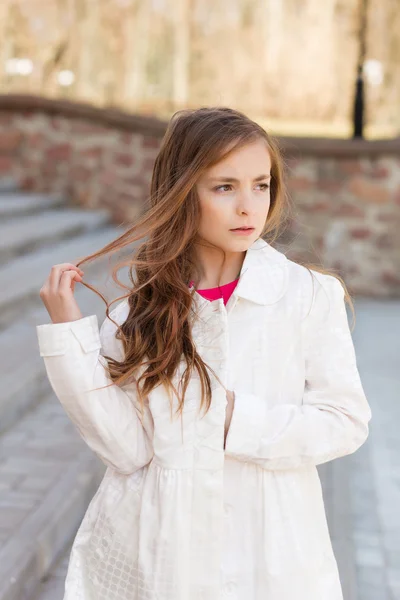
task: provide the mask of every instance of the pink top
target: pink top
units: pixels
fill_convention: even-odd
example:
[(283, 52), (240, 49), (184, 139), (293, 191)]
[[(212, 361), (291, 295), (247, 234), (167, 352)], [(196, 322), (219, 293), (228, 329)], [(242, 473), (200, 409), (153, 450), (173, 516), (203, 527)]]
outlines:
[[(224, 285), (206, 289), (198, 290), (197, 291), (200, 295), (209, 300), (214, 300), (218, 299), (222, 297), (224, 301), (224, 305), (226, 305), (229, 299), (239, 280), (237, 279)], [(190, 287), (194, 281), (190, 281), (189, 285)]]

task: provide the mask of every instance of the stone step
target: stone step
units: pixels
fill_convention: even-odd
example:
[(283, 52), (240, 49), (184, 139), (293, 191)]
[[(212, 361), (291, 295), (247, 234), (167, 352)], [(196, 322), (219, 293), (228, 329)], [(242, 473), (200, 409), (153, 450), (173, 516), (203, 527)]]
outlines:
[[(43, 360), (39, 354), (35, 325), (50, 322), (50, 318), (39, 296), (39, 291), (53, 264), (61, 262), (74, 262), (97, 251), (123, 233), (123, 229), (107, 224), (109, 213), (59, 208), (62, 200), (14, 193), (15, 185), (0, 185), (0, 259), (9, 261), (0, 265), (0, 352), (2, 359), (0, 366), (0, 480), (0, 600), (30, 600), (43, 580), (48, 597), (56, 600), (47, 577), (58, 572), (53, 566), (71, 544), (89, 503), (96, 491), (106, 468), (86, 446), (53, 393), (46, 376)], [(84, 266), (86, 281), (100, 291), (109, 301), (126, 293), (111, 280), (109, 261), (107, 257)], [(84, 315), (97, 314), (100, 322), (104, 318), (105, 306), (101, 298), (78, 283), (74, 294)], [(120, 279), (129, 286), (128, 269), (119, 272)], [(128, 248), (117, 255), (122, 259), (132, 251)], [(64, 572), (60, 594), (62, 599), (65, 576)]]
[(76, 533), (89, 503), (96, 491), (105, 472), (105, 466), (87, 447), (68, 418), (59, 402), (53, 395), (26, 414), (13, 429), (1, 436), (0, 443), (0, 508), (0, 600), (28, 600), (48, 573), (57, 558)]
[[(114, 225), (109, 227), (54, 244), (41, 249), (32, 254), (16, 258), (5, 265), (0, 265), (0, 330), (6, 328), (15, 320), (35, 306), (42, 306), (39, 291), (50, 271), (52, 265), (64, 262), (76, 263), (79, 259), (91, 254), (105, 246), (123, 232), (122, 228), (118, 230)], [(91, 267), (89, 263), (84, 266), (85, 276), (90, 284), (90, 274)]]
[(29, 216), (23, 216), (3, 223), (0, 227), (0, 263), (12, 260), (19, 256), (53, 243), (98, 229), (106, 224), (110, 219), (108, 210), (96, 211), (73, 210), (68, 208), (64, 209), (43, 211), (37, 214)]
[[(25, 312), (14, 322), (0, 333), (0, 355), (3, 359), (0, 363), (0, 379), (2, 383), (0, 387), (0, 433), (11, 428), (28, 409), (38, 404), (44, 396), (49, 393), (49, 385), (45, 371), (43, 361), (39, 353), (36, 330), (36, 325), (51, 322), (46, 307), (42, 305)], [(100, 326), (105, 316), (105, 304), (97, 295), (83, 286), (78, 284), (75, 291), (75, 297), (83, 315), (97, 314)], [(118, 289), (112, 280), (104, 283), (108, 265), (103, 261), (98, 261), (97, 269), (93, 273), (93, 267), (89, 278), (91, 285), (100, 290), (103, 295), (110, 301), (121, 296), (124, 292)], [(128, 285), (127, 271), (122, 270), (119, 274), (120, 279)]]
[(31, 215), (43, 210), (54, 208), (65, 205), (66, 201), (62, 195), (49, 195), (19, 192), (0, 193), (0, 218), (2, 222), (9, 218), (14, 218), (18, 216), (22, 216)]
[(2, 384), (0, 388), (0, 434), (13, 426), (28, 408), (42, 400), (44, 394), (49, 392), (49, 384), (45, 377), (41, 363), (42, 359), (38, 354), (34, 337), (35, 332), (33, 327), (26, 324), (17, 322), (8, 329), (0, 332), (0, 353), (2, 357), (0, 369), (0, 377)]
[(18, 185), (15, 179), (11, 177), (1, 177), (0, 180), (0, 194), (5, 193), (14, 192), (18, 190)]

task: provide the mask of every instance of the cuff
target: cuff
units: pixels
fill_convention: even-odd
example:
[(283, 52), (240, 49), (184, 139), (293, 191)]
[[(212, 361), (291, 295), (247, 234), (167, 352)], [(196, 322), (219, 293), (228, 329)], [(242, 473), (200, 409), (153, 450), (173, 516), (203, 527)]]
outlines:
[(266, 400), (254, 394), (238, 392), (235, 391), (235, 401), (230, 424), (225, 443), (225, 453), (241, 457), (256, 456), (262, 434), (265, 429), (265, 421), (268, 408)]
[(69, 346), (69, 341), (71, 333), (77, 339), (85, 353), (96, 350), (101, 348), (101, 344), (99, 330), (97, 315), (91, 315), (74, 321), (59, 323), (49, 323), (36, 326), (37, 335), (40, 353), (40, 356), (57, 356), (65, 354)]

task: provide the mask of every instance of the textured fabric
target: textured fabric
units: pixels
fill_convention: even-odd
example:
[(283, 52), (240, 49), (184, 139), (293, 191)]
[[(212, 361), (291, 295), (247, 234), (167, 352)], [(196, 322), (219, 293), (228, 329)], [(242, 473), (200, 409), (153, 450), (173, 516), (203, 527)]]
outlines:
[[(148, 397), (142, 423), (134, 384), (93, 390), (109, 383), (104, 367), (106, 355), (122, 360), (122, 344), (115, 336), (116, 326), (105, 318), (99, 332), (95, 314), (72, 323), (37, 325), (39, 346), (53, 390), (88, 445), (109, 468), (89, 506), (74, 541), (66, 581), (65, 600), (342, 600), (340, 581), (327, 525), (317, 465), (356, 451), (366, 441), (371, 413), (359, 376), (341, 285), (334, 277), (305, 269), (259, 238), (247, 251), (237, 286), (225, 306), (223, 298), (211, 301), (194, 292), (192, 334), (199, 353), (221, 381), (211, 374), (212, 404), (208, 413), (200, 412), (200, 381), (195, 371), (188, 387), (182, 421), (172, 413), (166, 391), (160, 385)], [(225, 388), (235, 392), (236, 401), (224, 450)], [(112, 312), (113, 319), (120, 324), (128, 317), (129, 306), (125, 299)], [(176, 385), (185, 367), (181, 364), (173, 380)]]
[[(199, 289), (197, 291), (201, 296), (208, 300), (216, 300), (223, 297), (224, 305), (226, 305), (233, 292), (237, 285), (239, 279), (237, 279), (224, 285), (211, 288)], [(191, 286), (194, 283), (191, 281), (189, 285)]]

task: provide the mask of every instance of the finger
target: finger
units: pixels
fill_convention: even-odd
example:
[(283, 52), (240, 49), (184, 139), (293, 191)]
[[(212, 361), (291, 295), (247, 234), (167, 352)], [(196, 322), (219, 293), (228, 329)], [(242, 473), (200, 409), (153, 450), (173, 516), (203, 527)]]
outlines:
[(63, 263), (55, 265), (51, 268), (50, 274), (48, 280), (48, 286), (51, 291), (55, 293), (59, 286), (62, 273), (68, 270), (72, 270), (76, 272), (80, 272), (80, 269), (71, 263)]
[(73, 286), (74, 280), (81, 281), (82, 277), (75, 271), (67, 270), (62, 272), (59, 285), (58, 290), (59, 295), (64, 295), (74, 289)]
[(61, 263), (61, 265), (58, 265), (69, 270), (75, 270), (83, 274), (83, 270), (79, 267), (77, 266), (73, 263)]
[(77, 265), (73, 265), (83, 274), (84, 271), (78, 266)]

